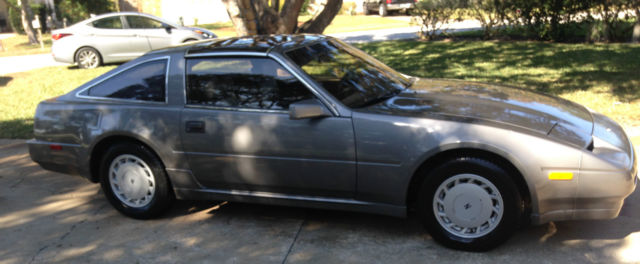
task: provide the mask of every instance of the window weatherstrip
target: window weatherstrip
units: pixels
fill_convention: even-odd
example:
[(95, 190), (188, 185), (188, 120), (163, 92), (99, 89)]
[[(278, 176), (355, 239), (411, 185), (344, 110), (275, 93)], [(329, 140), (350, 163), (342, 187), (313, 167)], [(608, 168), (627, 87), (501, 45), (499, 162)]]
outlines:
[[(97, 100), (103, 101), (126, 102), (132, 102), (150, 104), (168, 104), (168, 96), (170, 61), (171, 61), (170, 56), (163, 56), (145, 60), (120, 70), (110, 75), (105, 77), (97, 82), (75, 93), (75, 97), (79, 98)], [(165, 89), (164, 102), (142, 100), (130, 99), (114, 98), (94, 96), (84, 95), (80, 94), (118, 75), (123, 72), (145, 63), (159, 60), (166, 60), (165, 81)]]

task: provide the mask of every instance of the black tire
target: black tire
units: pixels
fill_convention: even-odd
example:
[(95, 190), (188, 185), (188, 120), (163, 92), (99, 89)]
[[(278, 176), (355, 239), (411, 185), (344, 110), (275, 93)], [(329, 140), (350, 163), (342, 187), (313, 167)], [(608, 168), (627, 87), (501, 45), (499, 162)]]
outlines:
[[(486, 251), (494, 248), (505, 242), (517, 229), (523, 212), (521, 195), (513, 181), (504, 169), (489, 161), (477, 158), (462, 157), (447, 161), (429, 172), (422, 184), (418, 200), (418, 212), (423, 223), (434, 240), (448, 247), (468, 251)], [(497, 208), (502, 208), (501, 217)], [(436, 192), (439, 193), (436, 201)]]
[[(174, 198), (163, 164), (161, 162), (151, 150), (144, 146), (134, 143), (119, 143), (111, 147), (107, 150), (102, 158), (100, 168), (100, 181), (102, 189), (107, 199), (113, 207), (123, 214), (136, 219), (147, 219), (156, 217), (167, 211), (173, 202)], [(127, 201), (125, 194), (115, 195), (114, 190), (116, 189), (135, 189), (140, 193), (145, 191), (145, 197), (134, 201), (130, 199)], [(126, 176), (131, 174), (136, 175), (136, 173), (129, 173), (130, 170), (140, 169), (145, 172), (147, 179), (140, 180), (140, 178)], [(113, 166), (121, 166), (117, 169), (123, 169), (123, 176), (118, 176), (117, 173), (110, 174), (112, 164)], [(119, 164), (126, 164), (131, 161), (129, 172), (125, 169), (129, 168)], [(135, 203), (136, 201), (140, 203), (140, 206), (132, 205), (126, 203)], [(115, 159), (119, 160), (118, 164), (114, 164)], [(123, 185), (130, 183), (130, 185), (126, 186)], [(130, 181), (130, 179), (139, 181)], [(128, 192), (123, 190), (122, 193)], [(150, 197), (146, 196), (151, 193)]]
[(83, 47), (77, 51), (75, 56), (75, 60), (79, 68), (86, 69), (99, 67), (102, 63), (102, 59), (99, 52), (93, 48), (89, 47)]
[(363, 15), (365, 15), (366, 16), (370, 14), (370, 11), (368, 10), (366, 0), (363, 4)]
[(378, 9), (379, 16), (384, 17), (388, 15), (387, 5), (385, 3), (381, 3), (379, 6), (379, 11)]

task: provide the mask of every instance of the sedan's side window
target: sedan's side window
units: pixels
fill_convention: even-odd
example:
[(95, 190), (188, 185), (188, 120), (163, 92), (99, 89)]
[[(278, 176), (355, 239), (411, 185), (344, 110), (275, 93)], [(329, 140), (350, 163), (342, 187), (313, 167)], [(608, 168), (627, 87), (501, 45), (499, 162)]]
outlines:
[(92, 87), (80, 94), (84, 96), (99, 97), (118, 99), (139, 100), (144, 101), (165, 102), (165, 89), (167, 60), (155, 60), (140, 64), (122, 72)]
[(92, 26), (96, 28), (109, 29), (121, 29), (123, 28), (122, 23), (120, 16), (112, 16), (114, 17), (109, 17), (97, 20), (93, 22), (92, 21)]
[(160, 22), (149, 18), (138, 16), (125, 16), (128, 24), (129, 28), (138, 29), (146, 29), (163, 28), (163, 24)]
[(204, 58), (200, 59), (188, 59), (187, 64), (187, 104), (221, 107), (231, 107), (276, 110), (287, 110), (290, 104), (302, 100), (315, 98), (311, 91), (279, 64), (272, 59), (264, 58)]

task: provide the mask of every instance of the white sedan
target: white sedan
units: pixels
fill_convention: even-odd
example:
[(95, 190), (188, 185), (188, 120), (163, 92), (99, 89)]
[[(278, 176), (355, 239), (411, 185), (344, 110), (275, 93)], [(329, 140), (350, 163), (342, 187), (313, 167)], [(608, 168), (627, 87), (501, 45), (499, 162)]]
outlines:
[(124, 62), (138, 57), (151, 50), (163, 48), (186, 42), (216, 37), (215, 34), (205, 29), (180, 26), (151, 15), (132, 12), (107, 13), (82, 21), (64, 29), (52, 31), (52, 54), (54, 59), (59, 62), (76, 64), (81, 68), (95, 68), (105, 63)]

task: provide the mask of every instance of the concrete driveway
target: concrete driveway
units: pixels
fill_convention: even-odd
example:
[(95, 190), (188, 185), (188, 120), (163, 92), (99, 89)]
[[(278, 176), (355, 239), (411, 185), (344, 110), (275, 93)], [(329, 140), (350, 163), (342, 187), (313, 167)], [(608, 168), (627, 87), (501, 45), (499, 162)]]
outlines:
[(98, 187), (79, 177), (69, 176), (45, 171), (30, 161), (24, 140), (0, 140), (0, 263), (102, 263), (106, 262), (129, 263), (196, 263), (203, 262), (226, 263), (494, 263), (607, 263), (640, 262), (640, 197), (637, 192), (628, 198), (620, 217), (614, 220), (602, 221), (563, 222), (523, 229), (502, 247), (487, 253), (471, 253), (449, 250), (436, 244), (415, 220), (355, 213), (223, 202), (178, 202), (167, 216), (157, 220), (139, 221), (122, 216), (108, 205)]

